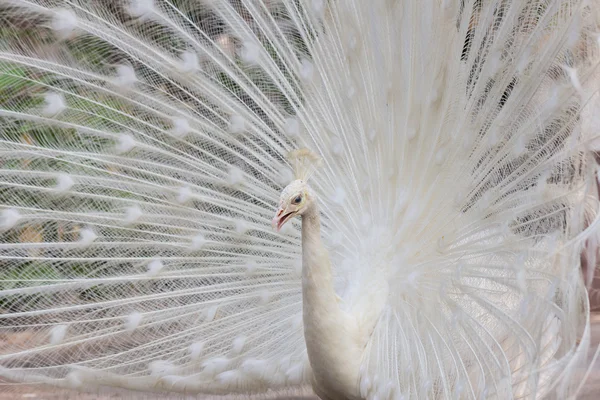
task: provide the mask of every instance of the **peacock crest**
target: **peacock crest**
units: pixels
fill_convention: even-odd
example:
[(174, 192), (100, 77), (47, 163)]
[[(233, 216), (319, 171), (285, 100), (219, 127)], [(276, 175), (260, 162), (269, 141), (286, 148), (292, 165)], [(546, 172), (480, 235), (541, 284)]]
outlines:
[(286, 157), (292, 167), (294, 178), (302, 181), (307, 182), (310, 178), (322, 164), (322, 159), (315, 153), (309, 149), (305, 148), (294, 150), (288, 153)]

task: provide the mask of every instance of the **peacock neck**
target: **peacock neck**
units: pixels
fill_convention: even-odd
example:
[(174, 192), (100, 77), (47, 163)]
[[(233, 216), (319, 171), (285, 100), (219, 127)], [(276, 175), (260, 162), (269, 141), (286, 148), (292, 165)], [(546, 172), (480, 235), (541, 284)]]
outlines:
[(323, 399), (359, 399), (358, 384), (358, 374), (364, 343), (361, 339), (356, 319), (340, 308), (339, 299), (335, 291), (329, 254), (322, 242), (320, 228), (321, 228), (318, 208), (315, 203), (302, 215), (302, 243), (303, 265), (302, 276), (304, 333), (309, 360), (313, 371), (313, 389)]
[(317, 306), (322, 310), (334, 311), (339, 308), (333, 282), (333, 277), (329, 255), (322, 242), (321, 235), (321, 226), (318, 208), (315, 203), (302, 215), (302, 238), (303, 272), (302, 276), (303, 290), (303, 304), (311, 309)]
[(317, 205), (313, 204), (302, 216), (302, 259), (303, 263), (302, 276), (304, 327), (320, 328), (324, 326), (325, 321), (319, 321), (325, 315), (337, 315), (340, 311), (333, 282), (333, 277), (329, 255), (322, 241), (320, 217)]

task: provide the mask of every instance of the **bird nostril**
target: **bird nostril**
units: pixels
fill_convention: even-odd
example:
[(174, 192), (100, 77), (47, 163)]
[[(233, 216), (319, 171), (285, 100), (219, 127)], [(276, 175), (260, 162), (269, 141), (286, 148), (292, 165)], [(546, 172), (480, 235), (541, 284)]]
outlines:
[(283, 209), (280, 209), (277, 213), (277, 217), (281, 216), (283, 212)]

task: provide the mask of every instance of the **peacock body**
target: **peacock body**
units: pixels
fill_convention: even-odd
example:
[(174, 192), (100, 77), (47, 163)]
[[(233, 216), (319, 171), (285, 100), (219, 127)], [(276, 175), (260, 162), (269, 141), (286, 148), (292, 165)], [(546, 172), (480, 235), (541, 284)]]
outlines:
[(1, 0), (0, 7), (0, 331), (5, 335), (25, 333), (29, 339), (0, 349), (0, 376), (7, 381), (91, 391), (108, 388), (188, 394), (251, 394), (312, 386), (321, 399), (566, 398), (577, 393), (579, 382), (572, 378), (585, 357), (589, 336), (587, 295), (579, 267), (584, 242), (597, 237), (596, 134), (599, 47), (598, 0), (289, 1), (273, 0)]

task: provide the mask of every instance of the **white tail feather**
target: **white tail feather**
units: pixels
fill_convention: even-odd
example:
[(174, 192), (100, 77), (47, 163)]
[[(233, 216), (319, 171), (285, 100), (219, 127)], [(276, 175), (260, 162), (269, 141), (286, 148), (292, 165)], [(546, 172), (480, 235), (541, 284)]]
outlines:
[(580, 256), (585, 240), (597, 241), (598, 203), (595, 162), (590, 152), (598, 148), (598, 5), (596, 0), (292, 1), (179, 1), (145, 0), (107, 2), (82, 0), (0, 0), (0, 64), (0, 309), (0, 332), (7, 336), (23, 330), (31, 339), (0, 352), (0, 376), (9, 380), (81, 390), (108, 386), (142, 391), (219, 394), (302, 388), (311, 383), (311, 370), (303, 335), (299, 220), (277, 234), (270, 227), (279, 191), (294, 178), (309, 178), (318, 197), (340, 305), (372, 328), (362, 361), (359, 391), (364, 398), (503, 398), (553, 395), (564, 399), (578, 388), (569, 378), (580, 360), (579, 341), (588, 324), (586, 294), (580, 274)]

